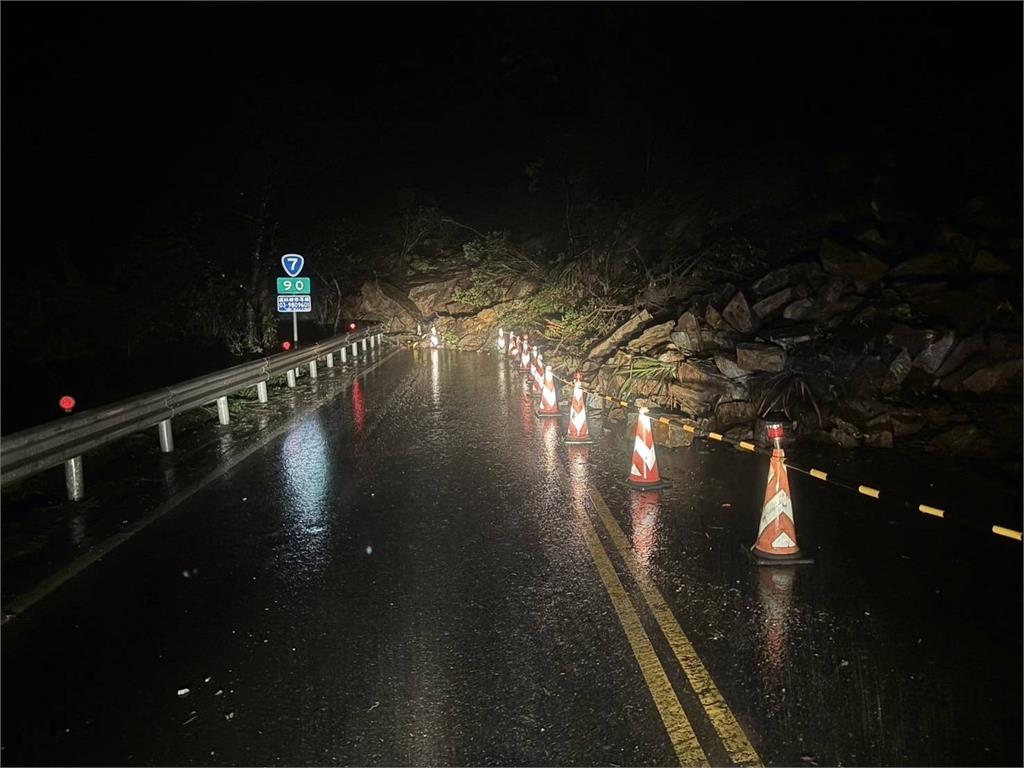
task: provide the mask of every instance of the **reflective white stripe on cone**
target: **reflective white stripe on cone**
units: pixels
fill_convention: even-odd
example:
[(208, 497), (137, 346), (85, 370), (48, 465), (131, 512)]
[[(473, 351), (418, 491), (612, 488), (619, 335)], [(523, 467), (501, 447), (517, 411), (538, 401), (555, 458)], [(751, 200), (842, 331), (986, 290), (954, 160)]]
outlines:
[(580, 382), (577, 378), (574, 382), (573, 394), (570, 409), (570, 415), (567, 433), (565, 440), (570, 443), (591, 443), (586, 408), (586, 397), (582, 389)]
[(551, 366), (547, 365), (545, 368), (541, 400), (541, 406), (536, 413), (540, 416), (558, 416), (559, 414), (557, 399), (557, 392)]
[(523, 372), (529, 372), (531, 360), (530, 355), (530, 350), (528, 338), (524, 335), (522, 342), (523, 343), (520, 356), (521, 370)]
[(439, 345), (439, 338), (435, 327), (432, 326), (431, 330), (430, 339), (430, 344), (431, 348), (437, 348)]
[(499, 332), (497, 342), (497, 346), (500, 351), (504, 351), (506, 344), (503, 328), (499, 328)]
[(636, 488), (660, 488), (666, 486), (659, 473), (650, 420), (646, 408), (641, 408), (638, 416), (630, 474), (627, 484)]
[(762, 512), (757, 540), (751, 550), (755, 556), (774, 560), (799, 558), (801, 554), (797, 542), (794, 517), (786, 467), (783, 461), (784, 452), (778, 448), (773, 450), (770, 463)]
[(532, 374), (535, 393), (539, 396), (543, 389), (543, 362), (542, 355), (538, 352), (534, 361)]

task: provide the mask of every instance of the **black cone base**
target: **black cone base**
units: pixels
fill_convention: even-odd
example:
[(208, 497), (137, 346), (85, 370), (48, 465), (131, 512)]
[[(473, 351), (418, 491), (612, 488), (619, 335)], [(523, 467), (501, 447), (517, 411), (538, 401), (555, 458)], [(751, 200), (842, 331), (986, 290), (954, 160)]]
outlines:
[(758, 551), (741, 543), (741, 548), (755, 564), (763, 566), (775, 566), (794, 565), (813, 564), (815, 559), (806, 557), (800, 552), (789, 555), (771, 555), (764, 553)]

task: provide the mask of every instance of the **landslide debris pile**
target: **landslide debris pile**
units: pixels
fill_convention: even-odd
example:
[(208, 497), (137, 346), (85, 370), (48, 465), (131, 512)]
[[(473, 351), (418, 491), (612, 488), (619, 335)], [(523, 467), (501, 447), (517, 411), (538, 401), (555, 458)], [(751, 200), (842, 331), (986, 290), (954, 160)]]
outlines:
[[(414, 343), (435, 323), (447, 344), (469, 351), (493, 345), (500, 324), (547, 337), (546, 348), (599, 383), (602, 389), (626, 397), (643, 397), (733, 438), (754, 438), (760, 416), (783, 411), (801, 436), (842, 446), (888, 448), (900, 442), (947, 455), (1019, 460), (1022, 380), (1021, 315), (1021, 243), (1017, 222), (992, 214), (983, 198), (971, 201), (946, 223), (924, 224), (908, 216), (871, 214), (832, 222), (821, 235), (816, 252), (789, 248), (777, 263), (750, 274), (770, 259), (735, 260), (722, 270), (723, 252), (689, 262), (671, 290), (659, 290), (657, 275), (587, 274), (586, 279), (604, 283), (604, 295), (587, 305), (593, 338), (584, 333), (568, 344), (566, 327), (581, 317), (580, 306), (559, 306), (554, 299), (573, 300), (551, 287), (565, 282), (566, 264), (543, 268), (528, 259), (488, 281), (474, 281), (474, 270), (453, 259), (440, 274), (412, 276), (407, 289), (375, 281), (364, 285), (354, 312), (383, 320)], [(677, 431), (655, 436), (678, 441), (686, 438)], [(599, 273), (601, 268), (590, 263), (577, 272)], [(601, 291), (576, 292), (577, 301)]]

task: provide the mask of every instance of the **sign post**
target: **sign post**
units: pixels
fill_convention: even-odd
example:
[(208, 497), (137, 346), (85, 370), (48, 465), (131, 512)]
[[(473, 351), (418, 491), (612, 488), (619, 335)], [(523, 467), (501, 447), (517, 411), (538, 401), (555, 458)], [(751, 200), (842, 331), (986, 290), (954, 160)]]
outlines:
[(283, 255), (281, 259), (282, 266), (288, 277), (283, 278), (277, 278), (277, 306), (278, 312), (291, 312), (293, 317), (293, 341), (297, 348), (298, 336), (297, 312), (311, 312), (310, 282), (308, 278), (299, 278), (300, 274), (304, 265), (304, 256), (292, 253)]

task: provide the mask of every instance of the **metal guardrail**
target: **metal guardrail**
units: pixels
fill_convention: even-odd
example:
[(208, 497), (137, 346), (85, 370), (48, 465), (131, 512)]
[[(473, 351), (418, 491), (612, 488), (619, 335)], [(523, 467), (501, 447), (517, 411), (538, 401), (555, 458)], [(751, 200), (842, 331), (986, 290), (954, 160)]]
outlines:
[(242, 364), (24, 430), (0, 439), (0, 485), (11, 483), (63, 463), (69, 499), (78, 500), (85, 496), (81, 457), (87, 452), (134, 433), (157, 425), (161, 451), (173, 452), (172, 418), (213, 402), (217, 402), (219, 422), (225, 425), (229, 423), (227, 397), (249, 387), (256, 387), (260, 403), (268, 402), (267, 382), (272, 376), (286, 375), (289, 387), (295, 387), (297, 367), (308, 364), (310, 378), (317, 378), (317, 361), (325, 357), (327, 367), (333, 367), (335, 352), (340, 355), (341, 362), (346, 362), (350, 350), (354, 359), (358, 353), (381, 343), (383, 326), (377, 325), (355, 332), (343, 334), (293, 351), (285, 352)]

